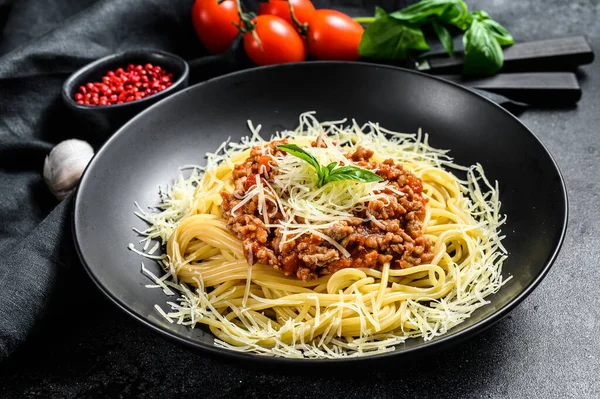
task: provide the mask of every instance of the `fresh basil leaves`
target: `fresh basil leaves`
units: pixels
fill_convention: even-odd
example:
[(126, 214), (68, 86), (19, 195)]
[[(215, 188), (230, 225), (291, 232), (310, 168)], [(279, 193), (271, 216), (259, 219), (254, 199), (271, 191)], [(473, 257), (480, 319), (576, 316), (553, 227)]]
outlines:
[(464, 75), (493, 75), (503, 66), (503, 54), (501, 46), (514, 44), (514, 39), (504, 27), (492, 19), (486, 11), (477, 11), (469, 13), (467, 5), (463, 0), (424, 0), (400, 10), (389, 14), (377, 6), (374, 18), (354, 18), (360, 23), (368, 24), (359, 46), (359, 54), (367, 58), (390, 60), (400, 60), (430, 49), (422, 30), (423, 26), (430, 25), (448, 54), (453, 55), (454, 51), (452, 37), (447, 27), (452, 26), (464, 31), (463, 40), (465, 50)]
[(502, 26), (497, 22), (491, 19), (491, 18), (487, 12), (481, 10), (473, 12), (473, 17), (480, 21), (485, 27), (487, 31), (493, 35), (501, 46), (511, 45), (515, 42), (511, 34)]
[(468, 15), (468, 9), (466, 4), (461, 0), (422, 0), (403, 9), (389, 14), (393, 18), (411, 24), (416, 24), (420, 25), (427, 22), (437, 19), (449, 24), (454, 24)]
[(463, 36), (463, 44), (465, 49), (464, 56), (464, 73), (468, 75), (474, 75), (482, 73), (493, 75), (502, 67), (503, 61), (503, 53), (500, 45), (493, 35), (479, 19), (475, 18), (472, 23)]
[(453, 55), (454, 51), (453, 47), (453, 43), (451, 35), (447, 29), (441, 24), (438, 21), (434, 20), (432, 22), (432, 26), (435, 32), (443, 46), (446, 52), (451, 56)]
[(276, 147), (279, 149), (286, 152), (291, 155), (295, 156), (305, 161), (315, 168), (318, 172), (321, 167), (319, 163), (316, 158), (304, 150), (296, 144), (284, 144)]
[(376, 6), (375, 21), (365, 31), (359, 46), (359, 52), (362, 56), (377, 59), (404, 59), (409, 57), (412, 52), (417, 51), (426, 51), (430, 49), (426, 41), (421, 29), (393, 18), (380, 8)]
[(326, 166), (321, 166), (314, 156), (313, 156), (300, 147), (295, 144), (284, 144), (277, 146), (277, 148), (303, 160), (315, 168), (317, 175), (317, 188), (320, 188), (324, 185), (330, 182), (337, 181), (351, 180), (365, 183), (370, 182), (378, 182), (383, 180), (380, 176), (368, 170), (351, 165), (338, 167), (336, 162), (332, 162)]

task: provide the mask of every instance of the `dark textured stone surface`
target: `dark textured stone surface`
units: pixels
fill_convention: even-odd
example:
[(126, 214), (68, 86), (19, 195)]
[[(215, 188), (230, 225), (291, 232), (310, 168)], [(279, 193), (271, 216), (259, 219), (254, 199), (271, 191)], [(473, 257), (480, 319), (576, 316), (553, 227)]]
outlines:
[[(260, 368), (249, 370), (223, 364), (165, 340), (139, 325), (108, 302), (79, 270), (72, 280), (85, 282), (80, 287), (69, 287), (72, 313), (62, 311), (39, 327), (36, 335), (0, 366), (0, 397), (47, 396), (64, 397), (216, 397), (220, 396), (275, 397), (313, 396), (324, 397), (505, 397), (517, 398), (534, 397), (598, 397), (600, 390), (600, 299), (598, 285), (600, 277), (598, 236), (600, 232), (600, 64), (597, 62), (578, 71), (584, 98), (572, 109), (531, 109), (521, 115), (521, 120), (535, 132), (555, 158), (565, 178), (569, 195), (570, 220), (567, 237), (559, 257), (547, 277), (533, 293), (504, 320), (468, 342), (429, 359), (387, 365), (388, 370), (365, 370), (361, 377), (325, 376), (299, 376), (261, 372)], [(585, 33), (590, 37), (593, 47), (600, 49), (600, 5), (598, 1), (527, 1), (489, 0), (468, 2), (472, 9), (483, 8), (508, 28), (519, 41)], [(66, 307), (67, 303), (55, 303), (54, 308)]]

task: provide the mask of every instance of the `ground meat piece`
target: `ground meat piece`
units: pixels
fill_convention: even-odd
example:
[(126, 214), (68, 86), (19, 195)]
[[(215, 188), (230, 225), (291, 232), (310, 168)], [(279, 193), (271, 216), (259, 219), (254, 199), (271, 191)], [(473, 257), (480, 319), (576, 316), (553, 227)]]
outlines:
[(373, 156), (374, 152), (361, 146), (357, 146), (354, 153), (350, 155), (350, 159), (355, 162), (366, 161), (367, 161)]
[(236, 164), (233, 169), (232, 174), (236, 188), (238, 188), (237, 184), (239, 179), (247, 178), (251, 175), (261, 174), (263, 177), (268, 178), (271, 170), (271, 165), (269, 164), (272, 160), (272, 156), (279, 156), (283, 154), (277, 147), (279, 145), (288, 143), (286, 138), (282, 140), (273, 141), (265, 146), (256, 146), (251, 149), (249, 156), (244, 163)]
[(339, 259), (339, 252), (334, 249), (329, 249), (325, 247), (319, 247), (321, 248), (325, 248), (325, 253), (321, 253), (309, 254), (301, 255), (300, 257), (302, 261), (309, 265), (321, 266), (332, 261)]
[(338, 242), (345, 238), (354, 232), (354, 228), (348, 225), (348, 222), (344, 221), (337, 223), (329, 229), (324, 233), (333, 239)]
[(392, 195), (388, 195), (384, 200), (386, 201), (377, 199), (370, 201), (368, 207), (368, 212), (374, 217), (379, 220), (397, 219), (406, 214), (407, 210), (399, 203), (397, 198)]
[[(262, 218), (265, 212), (270, 215), (270, 224), (276, 224), (284, 218), (271, 201), (266, 201), (266, 210), (260, 210), (257, 196), (232, 212), (244, 196), (256, 183), (256, 178), (271, 182), (274, 174), (272, 159), (268, 154), (282, 155), (275, 147), (287, 140), (269, 142), (265, 148), (258, 146), (252, 148), (250, 155), (244, 162), (235, 166), (233, 171), (234, 193), (221, 192), (223, 200), (221, 208), (229, 229), (242, 240), (247, 260), (270, 265), (288, 275), (293, 275), (305, 281), (333, 273), (343, 268), (350, 267), (380, 269), (387, 262), (394, 268), (405, 268), (430, 262), (434, 257), (430, 242), (423, 234), (423, 222), (427, 200), (422, 195), (422, 184), (419, 178), (390, 159), (380, 163), (370, 161), (374, 151), (359, 146), (346, 157), (356, 165), (370, 170), (387, 180), (388, 186), (383, 192), (350, 218), (336, 223), (321, 233), (343, 246), (350, 255), (347, 259), (336, 247), (316, 234), (300, 236), (289, 242), (283, 242), (281, 228), (267, 228)], [(315, 141), (312, 146), (323, 146)], [(306, 222), (297, 218), (298, 223)]]

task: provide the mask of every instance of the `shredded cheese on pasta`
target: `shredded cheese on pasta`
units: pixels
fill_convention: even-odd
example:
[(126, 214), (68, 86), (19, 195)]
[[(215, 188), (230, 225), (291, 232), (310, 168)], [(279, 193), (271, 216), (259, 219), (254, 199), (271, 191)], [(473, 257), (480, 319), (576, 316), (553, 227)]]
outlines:
[[(192, 171), (186, 179), (182, 173), (173, 184), (160, 192), (161, 205), (147, 213), (138, 206), (137, 215), (150, 225), (146, 230), (137, 232), (142, 235), (143, 250), (131, 249), (157, 261), (166, 273), (161, 279), (142, 266), (143, 271), (164, 293), (180, 292), (177, 300), (167, 302), (168, 312), (157, 304), (157, 311), (169, 321), (193, 327), (199, 323), (207, 325), (215, 335), (215, 345), (232, 350), (275, 356), (303, 358), (332, 358), (364, 356), (388, 352), (409, 338), (431, 339), (446, 332), (466, 319), (503, 285), (502, 264), (506, 256), (500, 228), (506, 218), (501, 214), (497, 188), (486, 179), (481, 165), (465, 167), (454, 164), (446, 151), (429, 147), (427, 135), (392, 132), (372, 122), (361, 125), (343, 120), (320, 123), (311, 111), (300, 115), (298, 127), (293, 131), (278, 132), (271, 139), (288, 138), (289, 142), (305, 145), (317, 139), (326, 141), (329, 148), (309, 148), (322, 165), (346, 160), (345, 155), (358, 145), (374, 150), (374, 160), (393, 159), (418, 176), (423, 181), (423, 195), (428, 198), (424, 228), (424, 235), (432, 241), (435, 257), (430, 264), (395, 270), (386, 265), (380, 270), (346, 268), (308, 283), (288, 276), (258, 262), (250, 268), (244, 257), (241, 242), (228, 231), (221, 215), (221, 191), (233, 191), (231, 172), (234, 165), (245, 160), (252, 146), (267, 143), (260, 135), (261, 126), (248, 122), (251, 134), (238, 143), (226, 142), (213, 153), (207, 154), (207, 166), (191, 166)], [(308, 233), (320, 235), (348, 257), (348, 252), (339, 243), (322, 233), (323, 229), (352, 216), (352, 211), (378, 196), (387, 182), (360, 184), (329, 184), (316, 190), (314, 168), (295, 157), (283, 156), (275, 159), (280, 172), (270, 184), (258, 178), (255, 187), (247, 192), (233, 212), (256, 196), (266, 226), (282, 228), (284, 242)], [(267, 200), (283, 213), (286, 221), (273, 225), (267, 212)], [(152, 255), (157, 246), (148, 249), (152, 239), (166, 248), (166, 254)], [(458, 171), (466, 177), (461, 181), (448, 170)]]

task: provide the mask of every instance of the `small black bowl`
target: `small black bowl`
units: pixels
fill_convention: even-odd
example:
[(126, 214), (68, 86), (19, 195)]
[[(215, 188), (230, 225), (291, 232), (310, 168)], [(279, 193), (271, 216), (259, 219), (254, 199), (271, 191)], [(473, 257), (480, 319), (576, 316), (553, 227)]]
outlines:
[[(170, 95), (188, 86), (189, 67), (186, 61), (176, 55), (164, 51), (140, 49), (113, 54), (89, 63), (75, 72), (63, 83), (62, 96), (64, 102), (71, 111), (79, 126), (85, 133), (85, 139), (93, 144), (101, 144), (126, 122), (149, 106)], [(74, 96), (80, 86), (90, 82), (99, 82), (104, 75), (110, 70), (114, 70), (120, 67), (125, 68), (129, 64), (148, 64), (157, 65), (173, 74), (173, 85), (157, 93), (138, 100), (121, 104), (102, 106), (83, 105), (76, 102)]]

